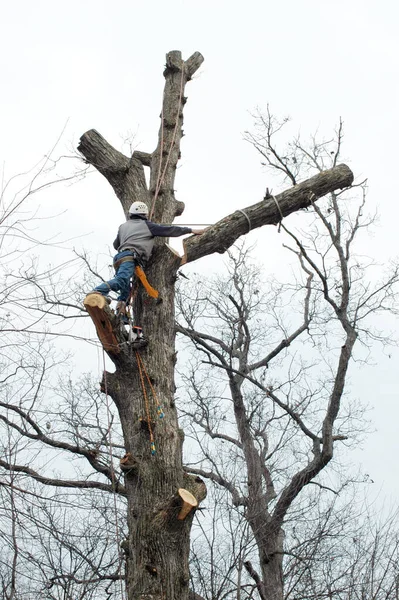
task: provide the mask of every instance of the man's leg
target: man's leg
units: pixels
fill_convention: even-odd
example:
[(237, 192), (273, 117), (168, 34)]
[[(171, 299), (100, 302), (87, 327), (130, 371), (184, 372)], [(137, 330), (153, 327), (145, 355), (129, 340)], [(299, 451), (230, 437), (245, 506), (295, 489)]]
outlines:
[(135, 261), (128, 261), (121, 264), (113, 281), (118, 282), (118, 288), (120, 292), (118, 297), (118, 301), (125, 302), (127, 301), (129, 296), (130, 290), (130, 282), (134, 272), (136, 264)]
[[(130, 286), (130, 278), (131, 278), (135, 268), (135, 263), (132, 261), (126, 261), (121, 264), (118, 269), (114, 278), (97, 286), (93, 291), (100, 293), (105, 296), (107, 296), (111, 290), (116, 292), (120, 290), (120, 296), (118, 300), (122, 299), (126, 300), (128, 298)], [(132, 252), (126, 251), (116, 255), (114, 258), (114, 262), (131, 255)]]
[(96, 287), (96, 288), (92, 291), (97, 292), (105, 296), (107, 296), (111, 288), (109, 284), (109, 282), (104, 282)]

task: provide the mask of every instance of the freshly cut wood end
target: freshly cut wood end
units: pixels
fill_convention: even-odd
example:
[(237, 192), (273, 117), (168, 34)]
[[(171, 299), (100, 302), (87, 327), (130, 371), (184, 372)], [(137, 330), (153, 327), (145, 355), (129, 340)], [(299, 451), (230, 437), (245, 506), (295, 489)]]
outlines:
[(83, 302), (84, 306), (87, 306), (93, 308), (97, 308), (104, 309), (104, 307), (108, 304), (105, 297), (101, 294), (95, 293), (89, 293), (85, 298)]
[(172, 247), (167, 243), (165, 245), (173, 254), (179, 258), (183, 258), (182, 257), (178, 251)]
[(198, 506), (198, 502), (196, 498), (187, 490), (183, 488), (178, 488), (178, 495), (180, 496), (182, 503), (180, 511), (177, 516), (178, 520), (184, 520), (191, 511)]
[(97, 331), (97, 334), (105, 350), (114, 354), (119, 354), (121, 350), (114, 332), (111, 320), (113, 314), (108, 305), (107, 299), (100, 294), (95, 293), (91, 293), (86, 296), (83, 303), (88, 313), (92, 319)]

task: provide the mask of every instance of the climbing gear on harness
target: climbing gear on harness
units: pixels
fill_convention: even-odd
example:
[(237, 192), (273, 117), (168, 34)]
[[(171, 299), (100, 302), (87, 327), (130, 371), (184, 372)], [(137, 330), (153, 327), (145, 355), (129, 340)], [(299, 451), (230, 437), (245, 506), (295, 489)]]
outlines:
[(123, 301), (119, 301), (116, 308), (116, 314), (120, 319), (123, 329), (125, 324), (129, 326), (128, 345), (132, 348), (136, 350), (144, 348), (148, 345), (148, 341), (144, 338), (141, 326), (133, 325), (133, 318), (129, 297), (127, 303)]
[(115, 312), (118, 316), (126, 313), (126, 302), (124, 301), (118, 301), (116, 307)]
[(138, 339), (134, 341), (130, 344), (132, 348), (136, 351), (144, 348), (148, 345), (148, 341), (146, 339), (142, 338), (143, 339)]
[(161, 406), (158, 400), (156, 393), (149, 376), (146, 370), (142, 359), (139, 353), (136, 350), (135, 354), (138, 367), (140, 380), (144, 399), (146, 415), (146, 422), (149, 434), (150, 440), (150, 446), (151, 454), (155, 455), (156, 451), (151, 418), (149, 401), (146, 387), (144, 378), (145, 377), (149, 386), (154, 400), (156, 404), (156, 408), (157, 414), (160, 419), (163, 419), (165, 415)]
[(134, 341), (137, 339), (143, 339), (143, 335), (142, 328), (139, 326), (133, 326), (133, 336), (135, 336)]
[(129, 209), (129, 214), (136, 214), (143, 215), (147, 217), (148, 217), (149, 211), (149, 210), (146, 204), (142, 202), (137, 201), (132, 203)]
[(133, 326), (131, 320), (129, 331), (129, 345), (134, 349), (140, 349), (148, 345), (148, 341), (144, 338), (142, 328), (138, 326)]
[(139, 260), (137, 255), (132, 253), (132, 255), (126, 256), (114, 262), (113, 265), (114, 269), (116, 273), (121, 265), (122, 264), (126, 262), (136, 262), (136, 264)]

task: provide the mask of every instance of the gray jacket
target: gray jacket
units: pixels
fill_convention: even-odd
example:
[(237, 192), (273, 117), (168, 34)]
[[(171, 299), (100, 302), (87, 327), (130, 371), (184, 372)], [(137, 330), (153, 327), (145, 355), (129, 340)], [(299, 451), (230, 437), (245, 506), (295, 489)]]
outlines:
[(154, 238), (158, 236), (161, 237), (178, 237), (185, 234), (192, 233), (192, 229), (188, 227), (171, 226), (167, 226), (154, 223), (141, 216), (134, 215), (119, 227), (117, 236), (113, 243), (114, 247), (119, 253), (130, 249), (135, 250), (143, 262), (147, 262), (150, 257), (154, 244)]

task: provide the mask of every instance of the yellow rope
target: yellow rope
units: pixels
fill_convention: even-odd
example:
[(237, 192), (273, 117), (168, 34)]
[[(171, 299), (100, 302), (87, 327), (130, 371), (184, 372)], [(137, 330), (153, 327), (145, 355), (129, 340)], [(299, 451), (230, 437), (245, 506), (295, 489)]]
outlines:
[(151, 380), (145, 368), (144, 364), (140, 355), (136, 352), (136, 353), (138, 357), (138, 361), (140, 361), (142, 369), (145, 375), (150, 388), (157, 407), (157, 413), (160, 419), (164, 418), (164, 413), (154, 388), (152, 384)]
[(143, 375), (141, 359), (137, 350), (135, 353), (139, 371), (140, 380), (144, 398), (146, 414), (151, 446), (151, 454), (154, 455), (156, 451), (151, 421), (150, 409), (149, 402), (146, 389)]
[(162, 109), (161, 117), (162, 121), (161, 128), (161, 136), (160, 159), (157, 182), (154, 197), (151, 208), (149, 216), (149, 220), (151, 220), (154, 212), (156, 201), (166, 173), (166, 171), (171, 155), (176, 136), (179, 120), (182, 98), (183, 94), (184, 68), (184, 64), (183, 62), (181, 73), (181, 79), (177, 113), (175, 125), (167, 157), (165, 163), (163, 171), (161, 176), (161, 167), (162, 163), (163, 145), (164, 141), (163, 139), (164, 127), (163, 120), (164, 122), (163, 104)]

